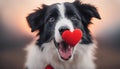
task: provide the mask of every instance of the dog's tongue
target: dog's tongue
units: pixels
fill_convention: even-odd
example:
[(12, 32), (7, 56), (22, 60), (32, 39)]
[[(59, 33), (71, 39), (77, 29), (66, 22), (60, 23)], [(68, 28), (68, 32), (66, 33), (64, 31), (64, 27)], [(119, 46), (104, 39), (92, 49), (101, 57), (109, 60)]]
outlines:
[(73, 48), (69, 47), (65, 50), (63, 48), (61, 44), (59, 50), (59, 54), (60, 54), (62, 58), (67, 59), (65, 60), (69, 59), (72, 54), (72, 49)]

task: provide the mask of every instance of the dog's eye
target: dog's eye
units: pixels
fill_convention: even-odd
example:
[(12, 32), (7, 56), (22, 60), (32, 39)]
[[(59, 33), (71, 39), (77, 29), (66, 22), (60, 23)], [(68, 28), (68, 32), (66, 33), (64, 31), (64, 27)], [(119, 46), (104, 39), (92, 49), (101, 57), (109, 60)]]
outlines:
[(55, 22), (55, 18), (54, 17), (50, 17), (48, 20), (48, 22)]
[(71, 17), (71, 20), (75, 21), (78, 20), (77, 16), (75, 15)]

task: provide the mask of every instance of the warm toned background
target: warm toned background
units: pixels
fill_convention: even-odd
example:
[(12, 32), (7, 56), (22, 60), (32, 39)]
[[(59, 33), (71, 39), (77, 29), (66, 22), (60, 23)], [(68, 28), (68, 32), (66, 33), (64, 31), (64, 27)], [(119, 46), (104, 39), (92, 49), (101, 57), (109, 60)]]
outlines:
[[(44, 3), (49, 5), (58, 2), (62, 2), (67, 1), (71, 2), (75, 0), (55, 0), (57, 1), (49, 0), (0, 0), (0, 69), (23, 69), (23, 67), (25, 60), (25, 51), (22, 49), (33, 40), (33, 37), (35, 37), (35, 33), (31, 33), (26, 21), (25, 18), (30, 12), (33, 12), (33, 9), (36, 9), (36, 7), (39, 7)], [(93, 21), (91, 22), (95, 23), (91, 26), (90, 27), (92, 33), (96, 38), (98, 42), (98, 47), (96, 55), (97, 58), (96, 63), (98, 68), (96, 69), (120, 69), (120, 0), (82, 0), (83, 3), (89, 3), (95, 5), (98, 9), (102, 18), (102, 20), (93, 19)]]

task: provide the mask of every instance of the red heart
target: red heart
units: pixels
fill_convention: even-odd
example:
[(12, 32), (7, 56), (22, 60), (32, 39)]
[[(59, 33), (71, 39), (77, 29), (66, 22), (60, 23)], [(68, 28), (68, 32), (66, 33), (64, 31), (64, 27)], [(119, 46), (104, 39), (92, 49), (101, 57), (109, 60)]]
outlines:
[(64, 31), (62, 35), (63, 40), (71, 46), (75, 46), (80, 40), (82, 37), (82, 31), (80, 29), (76, 29), (72, 32), (68, 30)]
[(47, 65), (45, 69), (52, 69), (54, 68), (50, 65)]

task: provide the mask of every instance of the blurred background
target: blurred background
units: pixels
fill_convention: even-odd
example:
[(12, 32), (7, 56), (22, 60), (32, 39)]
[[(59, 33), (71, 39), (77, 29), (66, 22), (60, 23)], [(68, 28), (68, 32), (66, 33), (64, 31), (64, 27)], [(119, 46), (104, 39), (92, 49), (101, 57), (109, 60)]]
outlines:
[[(65, 1), (69, 2), (73, 2), (75, 0), (55, 0), (57, 1), (49, 0), (0, 0), (0, 69), (23, 69), (25, 60), (25, 56), (26, 54), (24, 50), (24, 49), (28, 43), (29, 44), (32, 41), (35, 36), (36, 33), (31, 33), (31, 31), (27, 24), (25, 17), (31, 12), (33, 12), (33, 9), (37, 9), (36, 8), (41, 6), (41, 4), (46, 4), (48, 5), (59, 2), (65, 2)], [(94, 24), (89, 27), (91, 31), (91, 32), (98, 42), (98, 47), (96, 53), (97, 60), (95, 61), (97, 65), (97, 69), (120, 69), (120, 0), (80, 0), (84, 3), (88, 3), (92, 4), (96, 6), (101, 16), (102, 20), (93, 19), (92, 21)]]

